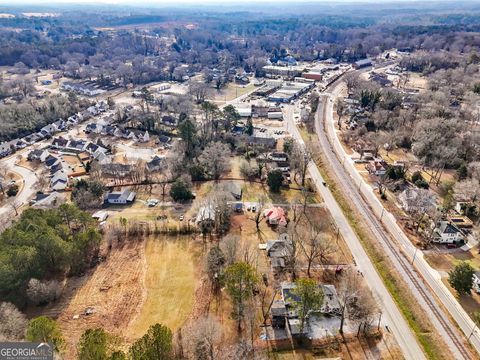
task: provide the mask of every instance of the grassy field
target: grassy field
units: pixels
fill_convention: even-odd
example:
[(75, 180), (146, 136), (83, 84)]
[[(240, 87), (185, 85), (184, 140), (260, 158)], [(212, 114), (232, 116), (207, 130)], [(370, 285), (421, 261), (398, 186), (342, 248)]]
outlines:
[(228, 83), (228, 85), (219, 91), (213, 89), (213, 94), (210, 98), (215, 102), (219, 103), (223, 103), (226, 101), (230, 101), (247, 93), (254, 89), (254, 85), (250, 84), (245, 86), (239, 85), (232, 83)]
[(146, 332), (150, 326), (156, 323), (162, 323), (174, 331), (182, 325), (188, 317), (193, 306), (196, 283), (195, 268), (192, 249), (193, 245), (185, 238), (178, 237), (173, 239), (159, 238), (151, 238), (147, 240), (145, 251), (145, 259), (147, 268), (144, 280), (144, 285), (146, 297), (140, 308), (139, 313), (129, 326), (128, 332), (137, 337)]

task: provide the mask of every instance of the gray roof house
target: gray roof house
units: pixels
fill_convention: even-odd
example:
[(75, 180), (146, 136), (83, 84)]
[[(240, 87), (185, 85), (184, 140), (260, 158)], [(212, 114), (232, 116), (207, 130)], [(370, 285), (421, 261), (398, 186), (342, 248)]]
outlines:
[(134, 201), (136, 196), (136, 193), (129, 190), (122, 190), (124, 191), (109, 192), (105, 194), (104, 200), (105, 204), (125, 204), (130, 203)]

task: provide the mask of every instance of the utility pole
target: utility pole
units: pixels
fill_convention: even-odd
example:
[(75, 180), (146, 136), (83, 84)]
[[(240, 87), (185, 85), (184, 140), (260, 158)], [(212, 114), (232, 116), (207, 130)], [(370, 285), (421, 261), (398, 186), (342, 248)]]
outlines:
[(413, 256), (411, 264), (413, 265), (414, 262), (416, 258), (416, 254), (418, 250), (419, 249), (415, 247), (415, 251)]

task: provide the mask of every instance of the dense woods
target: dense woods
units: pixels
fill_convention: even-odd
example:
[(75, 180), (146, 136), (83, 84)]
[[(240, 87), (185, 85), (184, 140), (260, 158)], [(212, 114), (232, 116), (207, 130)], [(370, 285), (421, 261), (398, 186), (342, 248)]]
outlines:
[(33, 278), (41, 281), (64, 277), (67, 274), (80, 274), (95, 261), (101, 237), (96, 228), (94, 221), (90, 215), (77, 209), (74, 205), (63, 205), (56, 209), (48, 210), (29, 209), (23, 212), (21, 218), (12, 226), (3, 232), (0, 236), (0, 257), (1, 261), (0, 274), (0, 286), (2, 299), (9, 299), (15, 302), (20, 302), (24, 301), (28, 286), (36, 286), (28, 282)]

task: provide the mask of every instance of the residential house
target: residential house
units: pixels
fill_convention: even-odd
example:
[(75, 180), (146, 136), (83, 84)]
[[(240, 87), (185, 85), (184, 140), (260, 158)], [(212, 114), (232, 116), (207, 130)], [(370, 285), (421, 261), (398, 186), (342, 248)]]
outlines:
[(385, 175), (387, 168), (387, 164), (382, 160), (375, 159), (375, 160), (370, 161), (365, 167), (370, 174), (377, 176), (381, 176)]
[(54, 156), (49, 154), (45, 159), (44, 163), (46, 164), (44, 165), (50, 168), (56, 164), (59, 160), (58, 158)]
[(68, 177), (63, 171), (59, 171), (51, 178), (50, 185), (51, 189), (55, 191), (61, 191), (66, 189), (68, 185)]
[(473, 275), (473, 287), (472, 285), (473, 290), (477, 293), (480, 293), (480, 271), (476, 271)]
[(177, 125), (177, 121), (175, 117), (170, 115), (164, 115), (163, 117), (162, 115), (161, 121), (163, 124), (169, 126), (174, 127)]
[(268, 224), (273, 225), (286, 226), (287, 224), (287, 220), (285, 210), (280, 207), (271, 207), (273, 208), (266, 209), (263, 214)]
[(278, 169), (282, 171), (283, 173), (290, 172), (290, 163), (287, 161), (275, 161), (273, 165), (273, 169)]
[(107, 125), (103, 127), (102, 126), (101, 134), (103, 135), (110, 136), (114, 136), (117, 129), (115, 126)]
[(282, 161), (284, 162), (288, 160), (288, 155), (284, 152), (273, 152), (268, 155), (268, 158), (273, 161)]
[(52, 124), (57, 128), (58, 131), (64, 131), (66, 129), (67, 125), (67, 123), (62, 119), (60, 119), (56, 121)]
[(107, 204), (120, 204), (125, 205), (123, 204), (131, 203), (135, 200), (136, 194), (136, 193), (129, 190), (122, 190), (124, 191), (109, 192), (105, 194), (104, 199), (104, 203)]
[(454, 224), (448, 221), (442, 220), (437, 223), (434, 232), (433, 242), (437, 243), (446, 244), (455, 244), (460, 243), (464, 241), (464, 236), (461, 230)]
[(272, 269), (277, 271), (285, 268), (288, 257), (291, 252), (291, 247), (292, 245), (287, 233), (285, 233), (280, 235), (279, 239), (267, 241), (265, 250), (267, 255), (270, 259)]
[(145, 164), (146, 170), (150, 172), (153, 172), (161, 170), (164, 164), (164, 159), (156, 155), (156, 156), (153, 157), (153, 159)]
[(50, 136), (54, 136), (53, 135), (58, 132), (58, 128), (56, 127), (54, 123), (47, 125), (41, 128), (41, 129), (40, 133), (41, 131), (46, 137)]
[(91, 123), (87, 124), (85, 129), (85, 133), (89, 134), (90, 133), (98, 134), (102, 132), (103, 128), (103, 126), (99, 124), (95, 123)]
[(319, 284), (322, 290), (324, 295), (323, 302), (320, 311), (324, 314), (332, 314), (337, 315), (341, 313), (341, 307), (336, 290), (334, 285), (326, 284)]
[(51, 147), (57, 149), (63, 149), (67, 146), (68, 142), (68, 140), (62, 137), (56, 137), (58, 138), (54, 138), (52, 142)]
[(27, 160), (30, 161), (35, 161), (37, 160), (41, 162), (44, 162), (49, 154), (46, 150), (42, 149), (37, 149), (30, 151), (27, 156)]
[(4, 144), (0, 144), (0, 158), (5, 157), (11, 154), (12, 152), (12, 150), (9, 143), (2, 143)]
[(104, 152), (99, 149), (92, 154), (92, 158), (98, 162), (99, 164), (103, 164), (110, 163), (111, 161), (110, 157)]
[(249, 136), (247, 139), (247, 144), (251, 146), (255, 146), (262, 147), (267, 149), (271, 149), (275, 148), (276, 144), (276, 139), (271, 137), (261, 137), (254, 135), (253, 136)]
[(28, 146), (28, 145), (24, 140), (20, 139), (14, 143), (14, 146), (15, 150), (19, 150), (24, 148)]
[(88, 144), (87, 141), (83, 140), (70, 140), (67, 145), (66, 148), (67, 150), (71, 150), (75, 152), (81, 152), (85, 151)]
[(90, 154), (94, 154), (96, 152), (100, 152), (107, 153), (108, 151), (109, 150), (105, 148), (100, 145), (90, 142), (89, 142), (86, 147), (85, 150), (86, 151)]
[(157, 144), (160, 144), (167, 145), (171, 142), (172, 138), (168, 136), (160, 134), (159, 136), (158, 134), (158, 139)]
[(65, 195), (56, 191), (54, 191), (49, 194), (37, 194), (36, 198), (31, 202), (33, 208), (48, 209), (55, 208), (65, 203), (66, 201)]

